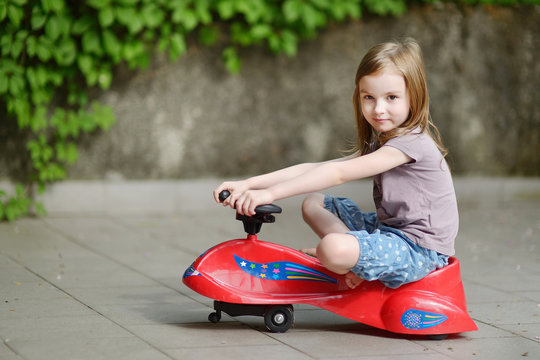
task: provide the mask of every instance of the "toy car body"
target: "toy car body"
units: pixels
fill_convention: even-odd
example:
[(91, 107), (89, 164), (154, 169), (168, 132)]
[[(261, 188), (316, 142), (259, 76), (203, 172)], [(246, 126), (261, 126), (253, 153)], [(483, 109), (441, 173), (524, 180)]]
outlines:
[(396, 289), (386, 287), (378, 281), (364, 281), (353, 290), (346, 285), (343, 276), (329, 271), (316, 259), (291, 248), (277, 244), (258, 240), (256, 235), (262, 223), (275, 221), (270, 213), (281, 212), (279, 206), (251, 217), (240, 217), (248, 234), (247, 238), (227, 241), (213, 247), (201, 255), (185, 272), (183, 278), (184, 284), (199, 293), (214, 300), (215, 312), (210, 314), (209, 321), (216, 322), (220, 320), (222, 311), (232, 316), (247, 315), (263, 316), (268, 330), (275, 332), (284, 332), (292, 326), (294, 321), (293, 304), (307, 304), (322, 308), (358, 322), (396, 333), (429, 335), (433, 338), (443, 338), (449, 334), (478, 330), (475, 324), (468, 315), (458, 259), (451, 256), (448, 266), (434, 271), (421, 280), (403, 285)]

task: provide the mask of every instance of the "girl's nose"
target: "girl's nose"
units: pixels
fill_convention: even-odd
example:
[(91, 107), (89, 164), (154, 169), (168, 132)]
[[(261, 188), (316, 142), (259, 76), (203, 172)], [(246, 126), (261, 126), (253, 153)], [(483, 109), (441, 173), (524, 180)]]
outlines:
[(374, 111), (376, 115), (384, 114), (385, 110), (384, 108), (384, 104), (381, 101), (377, 101), (375, 105)]

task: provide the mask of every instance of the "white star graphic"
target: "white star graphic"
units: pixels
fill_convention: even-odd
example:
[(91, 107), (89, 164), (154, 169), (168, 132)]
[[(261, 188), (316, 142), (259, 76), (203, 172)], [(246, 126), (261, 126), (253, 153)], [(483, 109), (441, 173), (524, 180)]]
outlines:
[(239, 264), (243, 267), (247, 266), (246, 265), (246, 262), (244, 261), (243, 261)]

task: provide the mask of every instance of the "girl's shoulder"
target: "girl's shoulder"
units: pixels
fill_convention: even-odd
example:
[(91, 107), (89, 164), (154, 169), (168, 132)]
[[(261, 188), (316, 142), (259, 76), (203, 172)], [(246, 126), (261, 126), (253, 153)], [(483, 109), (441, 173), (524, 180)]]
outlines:
[(416, 129), (401, 133), (393, 137), (386, 141), (384, 145), (405, 144), (412, 146), (422, 146), (428, 143), (435, 143), (431, 137), (428, 133), (421, 131), (421, 129)]
[(440, 154), (440, 153), (434, 141), (428, 133), (422, 132), (419, 128), (411, 131), (401, 134), (388, 140), (383, 146), (390, 146), (400, 150), (417, 162), (429, 154)]

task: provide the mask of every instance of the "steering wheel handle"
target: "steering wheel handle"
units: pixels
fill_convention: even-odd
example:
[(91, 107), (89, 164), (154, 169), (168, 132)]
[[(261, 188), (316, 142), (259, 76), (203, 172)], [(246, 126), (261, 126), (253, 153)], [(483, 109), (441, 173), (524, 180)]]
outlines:
[(222, 202), (230, 196), (230, 192), (228, 190), (224, 190), (220, 192), (218, 196), (220, 202)]

